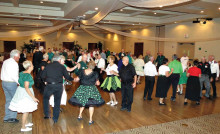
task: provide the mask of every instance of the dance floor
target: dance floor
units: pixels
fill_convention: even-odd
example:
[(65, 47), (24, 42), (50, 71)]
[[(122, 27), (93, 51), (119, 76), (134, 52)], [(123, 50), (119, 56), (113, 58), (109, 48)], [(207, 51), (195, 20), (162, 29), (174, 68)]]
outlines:
[[(184, 95), (177, 95), (176, 102), (171, 102), (170, 98), (172, 91), (172, 89), (169, 90), (167, 99), (165, 100), (167, 104), (166, 106), (158, 106), (158, 98), (155, 98), (155, 88), (152, 96), (153, 100), (149, 101), (147, 100), (143, 101), (144, 83), (144, 78), (142, 78), (142, 83), (137, 85), (137, 86), (134, 90), (134, 100), (131, 112), (124, 111), (120, 111), (121, 97), (120, 91), (115, 94), (119, 102), (119, 105), (113, 107), (106, 104), (100, 107), (96, 108), (94, 113), (93, 120), (96, 122), (92, 125), (90, 127), (88, 123), (89, 119), (89, 114), (88, 109), (85, 109), (83, 116), (83, 120), (79, 121), (77, 119), (79, 108), (75, 106), (68, 104), (66, 106), (62, 106), (63, 110), (60, 114), (60, 116), (57, 124), (54, 124), (52, 119), (45, 120), (43, 114), (42, 95), (35, 88), (35, 95), (40, 101), (37, 111), (33, 112), (32, 119), (34, 124), (32, 133), (35, 134), (99, 134), (117, 132), (129, 129), (152, 125), (164, 123), (178, 120), (185, 119), (207, 115), (211, 114), (220, 113), (220, 97), (211, 100), (202, 97), (201, 103), (198, 107), (194, 102), (189, 102), (187, 106), (183, 105)], [(80, 83), (75, 83), (71, 86), (67, 86), (67, 90), (68, 100), (76, 90)], [(0, 96), (1, 99), (0, 104), (0, 109), (4, 109), (5, 98), (1, 87)], [(108, 93), (104, 92), (99, 89), (102, 96), (106, 102), (109, 101), (109, 97)], [(220, 96), (220, 83), (217, 81), (217, 92), (219, 96)], [(16, 131), (19, 132), (20, 128)], [(5, 113), (1, 113), (2, 116)], [(0, 119), (3, 121), (3, 118)]]

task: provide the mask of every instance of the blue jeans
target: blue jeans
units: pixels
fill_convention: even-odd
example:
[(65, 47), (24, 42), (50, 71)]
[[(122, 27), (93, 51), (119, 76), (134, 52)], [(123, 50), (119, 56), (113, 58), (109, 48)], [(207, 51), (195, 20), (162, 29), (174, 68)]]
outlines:
[(17, 116), (17, 112), (12, 111), (8, 109), (8, 108), (13, 97), (16, 91), (17, 87), (17, 83), (15, 82), (8, 82), (2, 81), (2, 87), (4, 91), (6, 101), (5, 106), (5, 113), (4, 120), (13, 119), (11, 118), (16, 118)]

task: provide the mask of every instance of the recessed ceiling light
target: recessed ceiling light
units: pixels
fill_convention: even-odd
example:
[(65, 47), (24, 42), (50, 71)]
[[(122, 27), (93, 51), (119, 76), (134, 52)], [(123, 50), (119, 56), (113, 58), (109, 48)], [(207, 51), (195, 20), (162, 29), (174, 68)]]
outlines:
[(153, 13), (156, 15), (158, 13)]
[(96, 7), (95, 10), (98, 10), (98, 7)]
[(178, 22), (173, 22), (176, 23)]
[(7, 23), (6, 25), (8, 25)]
[(162, 8), (164, 6), (161, 5), (158, 7)]
[(136, 24), (131, 24), (134, 25)]
[(84, 14), (83, 16), (85, 17), (87, 15)]
[(121, 13), (123, 10), (124, 9), (120, 9)]
[(43, 1), (40, 1), (40, 3), (43, 3)]
[(204, 13), (204, 11), (201, 11), (201, 13)]
[(220, 6), (218, 9), (220, 10)]
[(41, 15), (39, 15), (39, 19), (41, 19)]

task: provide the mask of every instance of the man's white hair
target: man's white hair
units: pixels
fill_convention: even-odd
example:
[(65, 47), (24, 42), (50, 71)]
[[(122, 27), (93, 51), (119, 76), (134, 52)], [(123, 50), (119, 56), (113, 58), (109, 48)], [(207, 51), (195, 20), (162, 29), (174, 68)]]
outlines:
[(124, 56), (123, 59), (125, 58), (126, 59), (129, 61), (129, 58), (126, 56)]
[(11, 51), (10, 54), (10, 58), (14, 58), (15, 56), (19, 56), (20, 52), (19, 50), (15, 49)]

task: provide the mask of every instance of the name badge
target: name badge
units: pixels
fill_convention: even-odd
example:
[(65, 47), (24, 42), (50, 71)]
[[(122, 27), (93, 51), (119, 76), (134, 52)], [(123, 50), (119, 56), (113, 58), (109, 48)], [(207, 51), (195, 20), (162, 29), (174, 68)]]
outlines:
[(208, 66), (205, 66), (205, 68), (208, 68)]
[(82, 69), (85, 69), (85, 67), (82, 67)]

